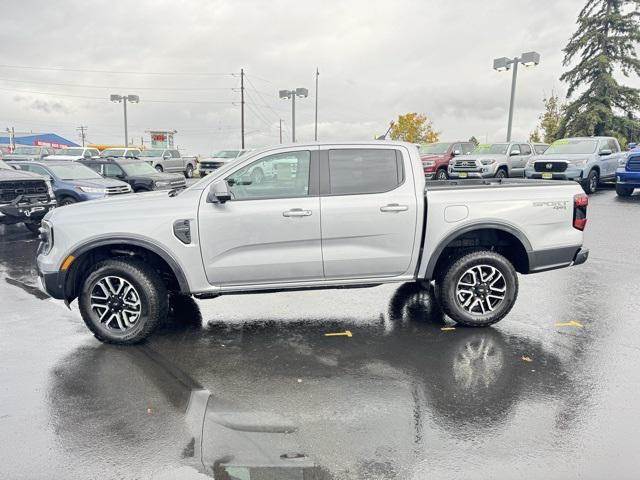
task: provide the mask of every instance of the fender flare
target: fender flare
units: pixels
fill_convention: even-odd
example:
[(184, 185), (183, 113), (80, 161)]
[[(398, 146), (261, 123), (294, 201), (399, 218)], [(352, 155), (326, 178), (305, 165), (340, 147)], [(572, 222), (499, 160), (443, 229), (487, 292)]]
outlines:
[(519, 240), (527, 253), (528, 260), (533, 249), (525, 234), (516, 227), (510, 224), (496, 221), (488, 222), (477, 222), (465, 225), (449, 233), (439, 242), (431, 256), (427, 265), (424, 279), (432, 279), (435, 267), (442, 253), (448, 244), (456, 238), (462, 235), (479, 230), (499, 230), (511, 234)]
[[(146, 238), (138, 236), (113, 236), (109, 235), (108, 237), (100, 237), (94, 238), (76, 247), (63, 258), (73, 255), (76, 259), (85, 253), (96, 248), (110, 245), (121, 244), (129, 245), (146, 249), (156, 254), (165, 261), (174, 274), (178, 282), (181, 293), (189, 293), (190, 291), (186, 277), (182, 268), (172, 254), (168, 252), (165, 248), (154, 242)], [(62, 284), (66, 286), (66, 280)]]

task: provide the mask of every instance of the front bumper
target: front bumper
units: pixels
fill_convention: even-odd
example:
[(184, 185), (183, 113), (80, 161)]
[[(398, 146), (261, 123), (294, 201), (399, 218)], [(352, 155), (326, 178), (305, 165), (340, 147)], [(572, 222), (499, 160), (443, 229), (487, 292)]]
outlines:
[(38, 288), (44, 293), (56, 299), (66, 300), (64, 293), (64, 288), (65, 276), (62, 272), (42, 273), (38, 267)]
[(488, 171), (463, 171), (450, 169), (448, 172), (450, 178), (455, 179), (476, 178), (492, 178), (495, 176), (495, 172), (489, 171), (489, 169), (485, 169)]
[(616, 170), (616, 184), (624, 185), (629, 187), (640, 188), (640, 172), (631, 172), (621, 168)]
[(583, 172), (582, 168), (569, 165), (567, 169), (563, 172), (536, 172), (533, 167), (527, 167), (525, 170), (525, 177), (533, 179), (558, 180), (570, 180), (579, 181), (583, 180)]
[(23, 222), (30, 223), (36, 223), (42, 220), (48, 211), (56, 207), (56, 200), (51, 200), (47, 202), (30, 202), (28, 199), (24, 200), (17, 199), (9, 204), (0, 205), (0, 223), (5, 224), (11, 224)]

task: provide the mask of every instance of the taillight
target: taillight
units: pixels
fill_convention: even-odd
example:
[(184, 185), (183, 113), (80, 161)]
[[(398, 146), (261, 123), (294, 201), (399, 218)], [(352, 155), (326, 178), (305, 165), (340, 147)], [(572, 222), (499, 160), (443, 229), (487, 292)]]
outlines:
[(587, 215), (588, 198), (586, 194), (578, 194), (574, 196), (574, 206), (573, 223), (573, 227), (579, 230), (583, 231), (587, 222), (586, 213)]

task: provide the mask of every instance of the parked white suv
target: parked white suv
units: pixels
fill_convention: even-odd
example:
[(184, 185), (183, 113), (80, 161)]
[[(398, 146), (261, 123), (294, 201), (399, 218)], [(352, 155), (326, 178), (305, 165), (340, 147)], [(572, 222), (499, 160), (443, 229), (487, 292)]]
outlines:
[[(70, 302), (77, 297), (83, 320), (99, 340), (130, 345), (146, 338), (166, 315), (171, 297), (180, 294), (206, 298), (229, 294), (340, 287), (362, 287), (397, 282), (416, 282), (426, 289), (435, 281), (438, 300), (448, 316), (462, 325), (485, 326), (501, 320), (511, 309), (518, 295), (518, 273), (526, 274), (583, 263), (589, 252), (582, 248), (587, 198), (575, 182), (517, 180), (452, 182), (438, 181), (426, 183), (418, 150), (409, 143), (376, 141), (370, 142), (278, 146), (256, 151), (226, 165), (183, 191), (153, 192), (140, 196), (127, 196), (52, 210), (45, 216), (37, 264), (42, 287), (50, 296)], [(276, 173), (255, 183), (252, 173), (259, 167)]]

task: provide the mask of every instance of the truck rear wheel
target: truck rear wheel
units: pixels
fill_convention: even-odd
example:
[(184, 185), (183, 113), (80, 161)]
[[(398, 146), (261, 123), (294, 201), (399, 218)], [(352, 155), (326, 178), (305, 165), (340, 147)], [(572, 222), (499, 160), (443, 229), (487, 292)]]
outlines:
[(465, 326), (476, 327), (488, 326), (497, 322), (506, 316), (513, 306), (518, 295), (518, 281), (516, 272), (512, 264), (503, 256), (487, 249), (464, 254), (449, 264), (438, 285), (438, 298), (443, 311), (457, 323)]
[(126, 345), (136, 344), (146, 339), (166, 316), (168, 308), (168, 295), (166, 287), (158, 273), (148, 265), (139, 261), (127, 261), (112, 259), (99, 263), (93, 272), (88, 275), (82, 285), (78, 301), (82, 317), (87, 326), (98, 340), (107, 343)]

